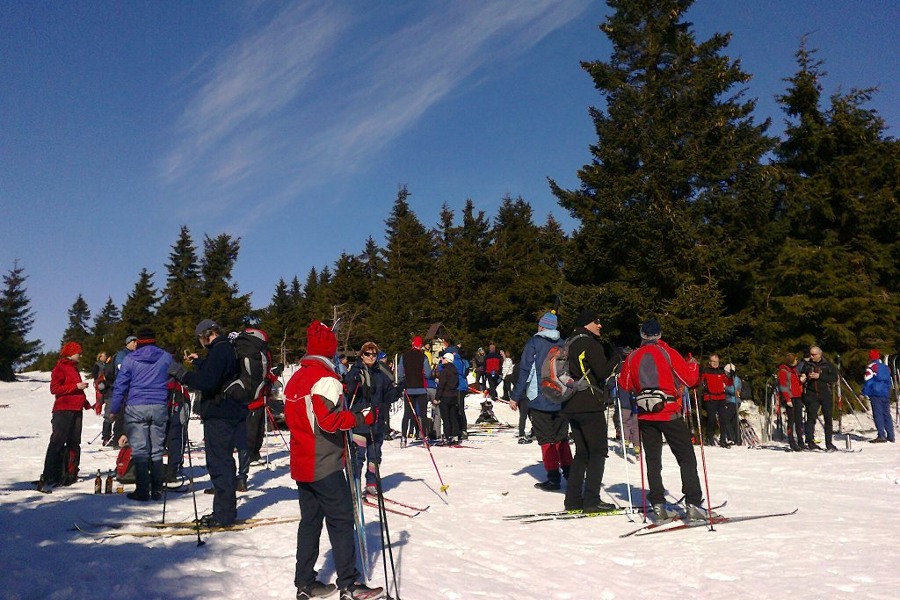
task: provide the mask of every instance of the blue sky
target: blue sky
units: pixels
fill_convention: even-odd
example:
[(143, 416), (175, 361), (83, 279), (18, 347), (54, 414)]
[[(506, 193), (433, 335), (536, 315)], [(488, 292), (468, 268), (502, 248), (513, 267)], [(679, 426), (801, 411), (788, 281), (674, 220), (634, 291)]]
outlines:
[[(0, 19), (0, 271), (7, 273), (17, 258), (28, 276), (27, 289), (37, 321), (31, 336), (43, 340), (45, 350), (56, 350), (70, 307), (80, 292), (95, 313), (110, 296), (121, 306), (144, 266), (156, 274), (157, 287), (165, 286), (165, 263), (182, 224), (189, 227), (199, 247), (204, 234), (230, 233), (243, 239), (234, 275), (243, 292), (252, 292), (254, 306), (266, 306), (279, 278), (305, 277), (310, 267), (331, 265), (342, 251), (357, 253), (369, 235), (383, 242), (384, 223), (401, 184), (409, 187), (411, 205), (426, 226), (434, 225), (443, 202), (458, 212), (468, 197), (492, 218), (504, 195), (521, 196), (533, 206), (540, 223), (551, 213), (570, 230), (575, 226), (548, 191), (548, 176), (566, 187), (577, 187), (576, 170), (590, 160), (588, 145), (596, 140), (586, 110), (602, 101), (578, 61), (608, 59), (612, 47), (598, 28), (606, 13), (605, 3), (586, 0), (526, 1), (136, 2), (41, 2), (1, 0)], [(805, 32), (826, 64), (825, 94), (857, 87), (880, 86), (872, 105), (885, 119), (894, 138), (900, 125), (900, 62), (895, 41), (900, 5), (896, 0), (749, 0), (696, 3), (687, 16), (701, 40), (718, 31), (734, 33), (728, 51), (753, 77), (746, 94), (758, 100), (757, 119), (773, 118), (773, 133), (781, 131), (784, 118), (774, 100), (796, 69), (794, 55)]]

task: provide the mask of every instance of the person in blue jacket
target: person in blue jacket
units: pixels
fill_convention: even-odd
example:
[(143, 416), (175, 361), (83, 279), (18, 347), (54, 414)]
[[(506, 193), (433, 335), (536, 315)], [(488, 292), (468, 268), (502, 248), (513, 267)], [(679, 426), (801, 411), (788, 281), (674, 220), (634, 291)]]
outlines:
[(525, 345), (520, 362), (519, 376), (513, 390), (509, 405), (512, 410), (517, 410), (519, 402), (527, 398), (529, 405), (529, 417), (534, 435), (541, 447), (542, 459), (547, 476), (547, 480), (535, 484), (536, 488), (546, 491), (553, 491), (561, 489), (561, 475), (567, 477), (573, 460), (568, 440), (568, 422), (561, 412), (561, 405), (543, 397), (539, 387), (540, 373), (544, 360), (552, 347), (565, 345), (560, 338), (557, 315), (553, 312), (547, 312), (538, 321), (538, 330)]
[(124, 421), (125, 433), (132, 450), (132, 459), (135, 471), (136, 489), (126, 496), (131, 499), (140, 501), (157, 500), (161, 498), (164, 479), (163, 456), (165, 446), (168, 417), (168, 371), (174, 362), (172, 355), (157, 346), (154, 331), (149, 328), (141, 328), (136, 337), (136, 349), (125, 356), (115, 380), (112, 399), (107, 418), (112, 422), (124, 408)]
[(877, 438), (868, 441), (874, 443), (895, 442), (894, 428), (890, 412), (890, 396), (892, 385), (889, 367), (881, 361), (879, 351), (874, 349), (869, 352), (869, 363), (865, 372), (862, 394), (869, 398), (871, 405), (877, 433)]

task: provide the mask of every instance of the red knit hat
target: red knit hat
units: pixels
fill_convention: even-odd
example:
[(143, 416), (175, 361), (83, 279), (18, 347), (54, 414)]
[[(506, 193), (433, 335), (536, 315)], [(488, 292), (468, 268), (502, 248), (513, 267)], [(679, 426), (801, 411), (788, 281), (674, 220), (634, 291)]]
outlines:
[(873, 349), (869, 351), (868, 358), (871, 360), (880, 360), (880, 354), (878, 350), (877, 349)]
[(82, 348), (80, 344), (76, 342), (68, 342), (64, 344), (59, 356), (66, 357), (70, 357), (76, 355), (80, 355), (82, 352)]
[(337, 340), (332, 330), (319, 321), (315, 320), (307, 329), (307, 354), (329, 357), (333, 357), (337, 348)]
[(423, 341), (421, 336), (414, 336), (411, 341), (411, 344), (412, 348), (420, 349), (423, 345)]

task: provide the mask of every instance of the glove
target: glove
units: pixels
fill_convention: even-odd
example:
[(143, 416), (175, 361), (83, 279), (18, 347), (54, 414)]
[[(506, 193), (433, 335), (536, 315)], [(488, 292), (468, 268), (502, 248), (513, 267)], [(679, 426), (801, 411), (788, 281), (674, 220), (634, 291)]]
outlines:
[(374, 423), (375, 419), (375, 415), (370, 408), (364, 408), (363, 410), (355, 413), (356, 427), (361, 427), (365, 425), (370, 426)]
[(440, 399), (436, 397), (432, 400), (432, 404), (435, 406), (439, 406), (440, 404)]
[(86, 398), (83, 404), (83, 409), (86, 410), (92, 410), (93, 408), (93, 406)]
[(178, 382), (183, 382), (183, 379), (187, 372), (184, 366), (174, 361), (169, 367), (166, 373), (171, 377), (175, 378)]

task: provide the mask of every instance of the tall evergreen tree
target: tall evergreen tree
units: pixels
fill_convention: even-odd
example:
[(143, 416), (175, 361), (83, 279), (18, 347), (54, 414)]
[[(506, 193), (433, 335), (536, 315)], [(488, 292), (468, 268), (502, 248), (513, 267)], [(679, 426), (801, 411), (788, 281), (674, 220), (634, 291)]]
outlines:
[(93, 357), (83, 351), (90, 346), (90, 322), (91, 312), (87, 303), (80, 293), (68, 311), (68, 324), (66, 329), (63, 334), (60, 344), (61, 346), (70, 341), (79, 343), (82, 347), (82, 354), (78, 365), (83, 369), (87, 368), (92, 362)]
[(832, 352), (844, 354), (862, 366), (868, 347), (895, 350), (900, 304), (900, 264), (896, 259), (900, 244), (896, 233), (900, 224), (900, 206), (897, 201), (900, 184), (900, 143), (886, 136), (884, 120), (874, 110), (864, 107), (876, 90), (866, 89), (832, 94), (828, 106), (823, 108), (822, 63), (808, 47), (804, 38), (796, 55), (799, 70), (789, 79), (787, 92), (778, 99), (789, 118), (784, 140), (777, 149), (777, 162), (782, 174), (782, 208), (789, 227), (784, 251), (773, 265), (770, 289), (771, 301), (781, 315), (781, 337), (789, 350), (815, 343)]
[(27, 340), (33, 326), (34, 318), (24, 284), (27, 278), (22, 267), (14, 260), (13, 267), (3, 277), (3, 288), (0, 294), (0, 381), (15, 381), (15, 367), (28, 363), (36, 358), (41, 345), (39, 340)]
[(725, 318), (740, 306), (728, 307), (724, 289), (738, 288), (742, 275), (728, 245), (728, 235), (767, 220), (766, 199), (742, 193), (742, 182), (762, 178), (761, 158), (772, 144), (765, 134), (768, 123), (756, 125), (751, 117), (755, 102), (744, 100), (740, 87), (750, 79), (738, 63), (723, 54), (730, 37), (721, 33), (699, 43), (684, 16), (693, 0), (607, 0), (612, 12), (601, 28), (614, 45), (611, 60), (581, 63), (605, 100), (605, 109), (590, 109), (598, 141), (591, 146), (592, 162), (579, 170), (580, 189), (564, 190), (551, 180), (551, 188), (561, 204), (580, 222), (565, 262), (565, 277), (576, 286), (598, 286), (613, 329), (635, 333), (641, 319), (666, 310), (687, 310), (699, 289), (708, 300), (702, 320), (696, 313), (663, 315), (664, 324), (680, 322), (671, 341), (693, 344), (710, 333), (711, 323), (721, 325), (709, 345), (723, 345), (735, 326)]
[(202, 318), (210, 318), (216, 321), (224, 331), (240, 329), (247, 325), (251, 315), (250, 296), (240, 294), (237, 284), (232, 282), (232, 272), (240, 251), (240, 239), (235, 239), (225, 233), (214, 237), (204, 236), (204, 251), (200, 266), (200, 271), (202, 276), (201, 287), (203, 298), (200, 304)]
[(124, 341), (114, 337), (116, 326), (121, 319), (119, 308), (109, 296), (107, 301), (102, 308), (95, 316), (88, 340), (84, 348), (84, 354), (90, 359), (96, 357), (99, 352), (104, 351), (111, 356)]
[(362, 257), (342, 253), (335, 265), (335, 270), (330, 284), (332, 301), (337, 308), (340, 323), (338, 337), (341, 349), (348, 350), (358, 349), (369, 337), (369, 333), (365, 325), (365, 321), (370, 303), (371, 285)]
[(166, 268), (167, 275), (166, 284), (157, 314), (158, 320), (163, 325), (157, 333), (160, 345), (177, 351), (194, 347), (196, 343), (194, 333), (195, 326), (201, 319), (206, 318), (201, 311), (203, 296), (201, 287), (200, 270), (196, 247), (187, 227), (182, 225), (178, 238), (172, 248)]
[(491, 317), (491, 326), (484, 332), (485, 336), (518, 357), (525, 342), (535, 331), (535, 325), (540, 315), (553, 307), (556, 296), (560, 291), (561, 266), (553, 254), (565, 251), (566, 237), (555, 221), (550, 220), (546, 232), (534, 223), (532, 206), (519, 196), (515, 200), (506, 195), (502, 201), (493, 223), (491, 235), (493, 242), (486, 252), (490, 265), (490, 275), (480, 295), (486, 301)]
[(424, 335), (435, 314), (432, 304), (432, 287), (440, 288), (441, 278), (435, 275), (433, 259), (434, 248), (428, 232), (410, 207), (408, 200), (410, 194), (404, 185), (398, 192), (396, 199), (386, 223), (385, 274), (373, 290), (373, 303), (370, 324), (372, 334), (379, 345), (387, 349), (400, 350), (406, 348), (412, 335)]
[(122, 309), (122, 318), (114, 328), (114, 337), (121, 345), (126, 337), (136, 334), (141, 327), (148, 326), (155, 326), (155, 312), (159, 299), (159, 295), (152, 280), (154, 274), (143, 268), (140, 273), (132, 291), (127, 297)]

